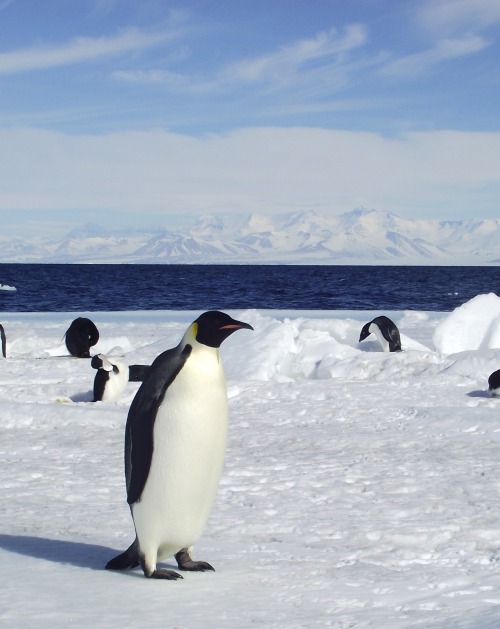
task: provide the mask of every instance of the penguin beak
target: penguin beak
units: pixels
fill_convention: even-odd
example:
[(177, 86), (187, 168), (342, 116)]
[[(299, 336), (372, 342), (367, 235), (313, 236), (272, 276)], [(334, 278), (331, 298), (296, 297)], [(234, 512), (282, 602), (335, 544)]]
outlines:
[(221, 326), (220, 330), (230, 330), (247, 329), (254, 330), (254, 329), (250, 324), (243, 322), (234, 320), (233, 323), (222, 326)]

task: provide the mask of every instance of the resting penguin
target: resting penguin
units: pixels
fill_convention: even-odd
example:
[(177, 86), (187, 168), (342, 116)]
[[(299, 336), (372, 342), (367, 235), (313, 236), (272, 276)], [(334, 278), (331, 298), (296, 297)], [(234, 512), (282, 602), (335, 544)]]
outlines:
[(372, 333), (374, 333), (381, 345), (384, 352), (392, 352), (401, 351), (401, 344), (399, 330), (392, 320), (385, 316), (378, 316), (371, 321), (365, 324), (362, 329), (360, 335), (359, 342), (365, 339)]
[(489, 392), (492, 397), (500, 397), (500, 370), (498, 370), (489, 375), (488, 382)]
[(141, 566), (146, 577), (165, 579), (182, 578), (176, 571), (157, 568), (157, 562), (175, 555), (179, 569), (193, 571), (214, 570), (209, 563), (192, 560), (192, 546), (201, 536), (214, 500), (222, 469), (227, 435), (228, 405), (224, 373), (219, 352), (220, 345), (230, 334), (242, 328), (253, 329), (249, 324), (233, 319), (223, 312), (209, 311), (204, 313), (190, 325), (178, 346), (159, 354), (132, 402), (127, 418), (125, 440), (125, 470), (127, 494), (137, 538), (127, 550), (108, 562), (107, 569), (126, 569)]
[(142, 382), (150, 368), (149, 365), (132, 365), (128, 366), (117, 361), (112, 362), (103, 354), (96, 354), (91, 361), (91, 365), (97, 372), (94, 379), (93, 390), (94, 397), (93, 402), (102, 401), (113, 401), (119, 399), (129, 381), (138, 382)]
[(2, 355), (5, 359), (6, 357), (6, 337), (4, 329), (2, 325), (0, 323), (0, 335), (1, 341)]
[(84, 358), (90, 357), (90, 347), (96, 344), (99, 339), (99, 333), (95, 324), (89, 318), (79, 317), (72, 322), (65, 334), (65, 340), (66, 346), (70, 354), (75, 357)]

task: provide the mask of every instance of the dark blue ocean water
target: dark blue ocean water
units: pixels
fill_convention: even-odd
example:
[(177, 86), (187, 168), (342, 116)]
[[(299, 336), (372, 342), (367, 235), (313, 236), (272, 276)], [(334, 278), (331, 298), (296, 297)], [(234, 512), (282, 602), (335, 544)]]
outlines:
[(234, 309), (257, 308), (261, 309), (360, 310), (408, 310), (450, 311), (478, 294), (493, 292), (500, 295), (500, 267), (345, 266), (163, 265), (96, 265), (0, 264), (0, 284), (14, 286), (16, 291), (0, 290), (0, 311), (69, 311), (74, 312), (165, 309), (175, 310)]

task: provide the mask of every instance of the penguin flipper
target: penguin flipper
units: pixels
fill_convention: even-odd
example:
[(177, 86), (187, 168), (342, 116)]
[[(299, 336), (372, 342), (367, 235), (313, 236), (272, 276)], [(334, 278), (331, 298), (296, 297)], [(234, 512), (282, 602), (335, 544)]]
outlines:
[(137, 364), (133, 365), (129, 365), (129, 379), (128, 377), (129, 382), (143, 382), (148, 374), (150, 369), (150, 365), (144, 365)]
[(0, 323), (0, 334), (1, 342), (2, 354), (5, 359), (6, 357), (6, 337), (4, 329), (2, 325)]
[(174, 380), (192, 351), (191, 345), (187, 344), (182, 349), (178, 347), (165, 351), (157, 357), (132, 402), (127, 419), (125, 441), (125, 470), (127, 490), (127, 501), (129, 505), (136, 503), (140, 498), (148, 477), (153, 453), (153, 434), (155, 418), (159, 407), (162, 403), (168, 387)]
[(105, 568), (111, 570), (119, 570), (132, 569), (140, 565), (140, 561), (138, 547), (139, 549), (137, 537), (130, 547), (125, 551), (112, 559), (106, 564)]

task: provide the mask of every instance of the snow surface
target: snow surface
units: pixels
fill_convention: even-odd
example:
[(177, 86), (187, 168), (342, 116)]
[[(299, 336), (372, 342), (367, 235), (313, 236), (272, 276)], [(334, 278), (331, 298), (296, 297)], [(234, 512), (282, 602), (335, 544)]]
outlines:
[[(482, 294), (453, 313), (329, 311), (242, 311), (230, 313), (254, 325), (255, 331), (239, 331), (222, 344), (230, 406), (230, 435), (225, 467), (216, 503), (193, 557), (213, 563), (216, 573), (185, 573), (183, 581), (169, 582), (144, 579), (141, 570), (114, 573), (104, 570), (105, 563), (133, 540), (132, 522), (125, 498), (123, 442), (127, 410), (139, 383), (131, 383), (120, 401), (91, 403), (94, 371), (89, 360), (68, 357), (62, 337), (76, 313), (4, 313), (1, 321), (7, 333), (7, 359), (0, 361), (0, 479), (1, 504), (0, 557), (3, 578), (0, 590), (0, 626), (58, 627), (273, 628), (496, 628), (500, 626), (500, 400), (487, 395), (487, 375), (500, 367), (500, 298)], [(93, 349), (129, 363), (149, 364), (158, 353), (176, 344), (198, 312), (150, 311), (146, 312), (80, 313), (96, 322), (102, 338)], [(385, 354), (372, 336), (358, 344), (360, 327), (379, 313), (388, 315), (399, 326), (404, 352)]]

